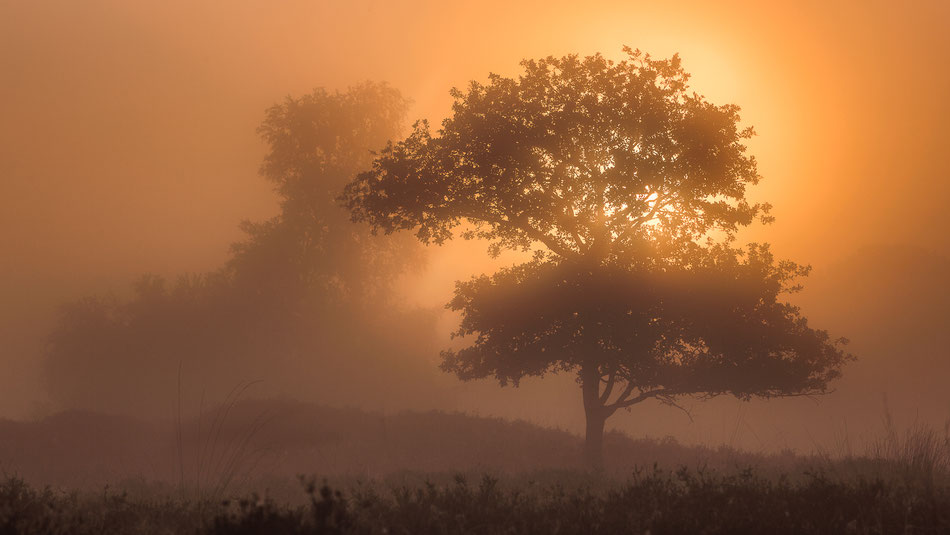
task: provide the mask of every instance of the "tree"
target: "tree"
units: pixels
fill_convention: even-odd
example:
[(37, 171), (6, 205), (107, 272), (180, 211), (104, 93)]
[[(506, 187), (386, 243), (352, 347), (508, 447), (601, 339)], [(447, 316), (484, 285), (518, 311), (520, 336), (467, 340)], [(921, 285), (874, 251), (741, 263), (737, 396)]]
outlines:
[(811, 329), (796, 307), (778, 301), (782, 292), (795, 289), (794, 279), (808, 270), (788, 261), (776, 262), (766, 246), (733, 247), (736, 231), (757, 221), (770, 223), (769, 204), (749, 204), (745, 189), (759, 181), (755, 160), (743, 145), (754, 130), (740, 127), (737, 105), (716, 106), (690, 90), (678, 56), (662, 61), (625, 47), (626, 59), (616, 63), (598, 55), (526, 60), (518, 79), (491, 74), (487, 84), (472, 82), (466, 91), (453, 90), (453, 112), (436, 136), (420, 121), (406, 139), (387, 145), (368, 170), (348, 185), (342, 199), (357, 220), (387, 233), (412, 228), (421, 242), (443, 244), (461, 227), (461, 237), (487, 239), (491, 256), (508, 249), (534, 252), (532, 262), (458, 284), (450, 308), (463, 312), (458, 336), (475, 336), (475, 342), (461, 351), (443, 351), (443, 369), (466, 379), (494, 377), (503, 385), (550, 372), (576, 372), (587, 417), (587, 462), (601, 468), (604, 422), (615, 411), (652, 398), (674, 404), (678, 396), (732, 394), (741, 398), (824, 393), (849, 357), (822, 331)]
[(233, 256), (228, 266), (237, 283), (261, 295), (269, 294), (274, 298), (295, 301), (316, 295), (322, 301), (365, 301), (374, 306), (388, 297), (392, 280), (401, 272), (422, 260), (419, 246), (405, 239), (383, 239), (373, 236), (367, 227), (349, 224), (349, 214), (335, 202), (344, 186), (357, 173), (370, 167), (373, 157), (371, 150), (402, 131), (408, 101), (396, 90), (382, 83), (364, 83), (341, 93), (318, 89), (299, 98), (288, 97), (283, 103), (270, 107), (258, 132), (270, 147), (259, 172), (273, 184), (282, 208), (277, 216), (260, 223), (243, 222), (242, 227), (249, 238), (232, 246)]
[(392, 281), (403, 271), (421, 262), (421, 245), (409, 236), (387, 237), (373, 236), (368, 227), (351, 224), (348, 212), (335, 201), (355, 173), (371, 167), (373, 149), (402, 132), (408, 101), (386, 84), (364, 83), (339, 93), (318, 89), (306, 95), (288, 99), (268, 109), (259, 132), (269, 148), (260, 173), (274, 185), (280, 200), (280, 213), (264, 222), (243, 222), (246, 238), (233, 245), (229, 263), (212, 273), (181, 277), (170, 284), (160, 277), (144, 276), (134, 285), (129, 298), (91, 297), (65, 306), (46, 348), (46, 378), (52, 399), (61, 406), (163, 414), (174, 395), (180, 363), (186, 380), (201, 383), (212, 399), (222, 399), (239, 381), (266, 378), (265, 388), (325, 402), (383, 406), (420, 394), (431, 370), (420, 358), (414, 363), (406, 361), (433, 348), (435, 315), (429, 311), (408, 310), (393, 301)]

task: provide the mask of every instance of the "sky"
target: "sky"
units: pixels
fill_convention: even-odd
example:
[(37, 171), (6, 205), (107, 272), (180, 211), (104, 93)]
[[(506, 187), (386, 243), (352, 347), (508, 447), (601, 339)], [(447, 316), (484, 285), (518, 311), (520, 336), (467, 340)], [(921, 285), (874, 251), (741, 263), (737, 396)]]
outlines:
[[(759, 134), (749, 144), (764, 178), (750, 196), (774, 204), (775, 224), (747, 232), (741, 238), (771, 242), (776, 255), (814, 266), (817, 277), (851, 261), (870, 247), (898, 245), (943, 258), (950, 254), (944, 214), (950, 190), (945, 161), (950, 151), (950, 70), (950, 3), (941, 1), (889, 2), (476, 2), (288, 1), (284, 2), (151, 0), (26, 1), (0, 0), (0, 287), (0, 417), (29, 417), (42, 407), (41, 371), (44, 339), (61, 304), (92, 293), (127, 291), (129, 282), (142, 273), (174, 274), (213, 270), (225, 260), (242, 219), (261, 220), (277, 212), (276, 199), (257, 171), (266, 147), (254, 131), (268, 106), (317, 87), (341, 90), (365, 80), (384, 80), (413, 100), (409, 119), (425, 118), (437, 125), (450, 111), (449, 89), (496, 74), (517, 75), (520, 59), (573, 53), (621, 58), (624, 44), (663, 58), (679, 53), (693, 89), (715, 103), (741, 105), (743, 122)], [(427, 272), (406, 284), (406, 301), (432, 306), (446, 302), (454, 280), (492, 268), (480, 244), (453, 244), (431, 252)], [(823, 318), (822, 300), (812, 298), (812, 313)]]

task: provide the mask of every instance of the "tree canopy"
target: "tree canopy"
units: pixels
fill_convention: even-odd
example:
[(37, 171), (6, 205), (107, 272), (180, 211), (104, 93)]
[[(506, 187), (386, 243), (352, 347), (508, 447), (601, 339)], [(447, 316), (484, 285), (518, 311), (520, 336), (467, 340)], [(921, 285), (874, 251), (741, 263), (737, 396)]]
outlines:
[(527, 249), (540, 242), (549, 254), (562, 258), (642, 259), (657, 248), (665, 257), (714, 230), (730, 233), (760, 217), (767, 217), (769, 205), (749, 204), (745, 199), (746, 187), (759, 181), (754, 157), (747, 155), (743, 141), (753, 134), (752, 128), (739, 128), (738, 106), (709, 104), (702, 96), (689, 92), (679, 58), (659, 61), (627, 48), (628, 60), (615, 63), (599, 55), (582, 59), (572, 56), (523, 62), (524, 72), (517, 80), (492, 74), (487, 85), (472, 81), (467, 92), (453, 89), (453, 112), (435, 137), (425, 122), (418, 122), (409, 137), (384, 149), (369, 171), (347, 186), (345, 200), (356, 220), (369, 222), (385, 231), (415, 228), (421, 241), (443, 243), (465, 219), (476, 226), (465, 235), (491, 240), (494, 253), (504, 248)]
[(662, 61), (626, 47), (626, 58), (616, 63), (599, 55), (522, 61), (523, 73), (515, 79), (491, 73), (487, 84), (472, 82), (466, 91), (453, 90), (453, 112), (434, 136), (425, 122), (418, 122), (405, 140), (388, 144), (369, 169), (347, 185), (342, 199), (357, 220), (386, 233), (413, 228), (421, 242), (442, 244), (460, 229), (463, 238), (488, 240), (492, 256), (506, 249), (533, 251), (533, 261), (458, 284), (449, 307), (463, 314), (457, 335), (475, 337), (469, 348), (443, 352), (443, 368), (465, 379), (494, 377), (504, 384), (553, 371), (577, 372), (587, 417), (588, 460), (599, 466), (604, 421), (617, 410), (654, 397), (672, 403), (677, 396), (732, 394), (741, 398), (823, 393), (849, 357), (824, 331), (811, 329), (797, 308), (779, 300), (808, 269), (787, 261), (776, 262), (766, 245), (733, 246), (737, 230), (756, 221), (770, 223), (769, 204), (751, 204), (746, 198), (747, 188), (759, 181), (755, 160), (744, 144), (754, 130), (741, 127), (738, 106), (713, 104), (690, 90), (678, 57)]
[(678, 395), (700, 393), (709, 396), (728, 393), (741, 398), (782, 396), (791, 393), (819, 393), (841, 372), (836, 365), (841, 355), (824, 331), (810, 329), (796, 307), (778, 300), (794, 278), (805, 270), (792, 264), (775, 265), (771, 253), (762, 245), (741, 252), (721, 245), (688, 269), (651, 270), (610, 265), (597, 270), (578, 269), (570, 264), (535, 261), (458, 283), (450, 308), (464, 313), (457, 335), (476, 337), (468, 348), (444, 351), (443, 368), (466, 380), (493, 375), (501, 384), (517, 383), (526, 376), (540, 376), (552, 371), (579, 371), (594, 360), (610, 388), (624, 383), (625, 389), (602, 392), (604, 406), (616, 411), (653, 396), (668, 399)]
[(382, 83), (363, 83), (344, 92), (330, 92), (320, 88), (299, 98), (290, 97), (268, 109), (258, 132), (270, 148), (259, 172), (272, 183), (280, 201), (280, 213), (267, 221), (241, 223), (248, 238), (232, 246), (233, 255), (227, 266), (237, 282), (258, 293), (288, 298), (312, 296), (315, 291), (321, 299), (367, 300), (374, 305), (387, 296), (391, 282), (401, 271), (421, 261), (421, 248), (405, 239), (381, 239), (373, 236), (367, 227), (349, 224), (349, 214), (335, 202), (344, 186), (357, 173), (370, 167), (373, 157), (371, 150), (402, 132), (408, 101), (396, 90)]

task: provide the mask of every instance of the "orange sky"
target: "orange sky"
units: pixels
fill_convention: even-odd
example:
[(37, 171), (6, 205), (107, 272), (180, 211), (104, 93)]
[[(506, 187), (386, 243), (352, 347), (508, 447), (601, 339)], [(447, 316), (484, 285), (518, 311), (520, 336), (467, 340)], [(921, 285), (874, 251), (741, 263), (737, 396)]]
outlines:
[[(679, 51), (696, 90), (717, 103), (735, 102), (760, 135), (750, 144), (765, 178), (752, 197), (773, 202), (778, 222), (749, 236), (772, 241), (778, 254), (821, 268), (872, 242), (915, 243), (945, 255), (950, 253), (944, 211), (950, 193), (944, 161), (950, 150), (946, 127), (950, 114), (950, 2), (857, 2), (512, 2), (252, 1), (0, 0), (0, 316), (0, 416), (29, 414), (35, 395), (38, 350), (57, 303), (94, 291), (122, 291), (133, 277), (144, 272), (167, 274), (213, 269), (223, 261), (241, 218), (261, 219), (275, 212), (275, 201), (256, 173), (264, 148), (254, 131), (268, 105), (318, 86), (340, 88), (367, 79), (388, 81), (415, 101), (410, 115), (438, 121), (449, 111), (448, 90), (493, 71), (513, 76), (521, 58), (598, 51), (618, 58), (625, 43), (664, 58)], [(481, 259), (482, 247), (453, 246), (433, 254), (428, 281), (418, 282), (422, 302), (440, 302), (451, 289), (451, 281), (472, 270), (472, 258)]]

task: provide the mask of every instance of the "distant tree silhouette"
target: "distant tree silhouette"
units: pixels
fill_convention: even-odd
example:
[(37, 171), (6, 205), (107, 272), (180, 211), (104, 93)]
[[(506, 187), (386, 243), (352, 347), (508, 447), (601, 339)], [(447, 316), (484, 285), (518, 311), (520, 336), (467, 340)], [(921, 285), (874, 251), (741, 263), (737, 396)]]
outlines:
[[(372, 164), (372, 150), (403, 131), (407, 100), (386, 84), (366, 83), (342, 92), (316, 91), (269, 108), (259, 132), (269, 148), (260, 173), (273, 184), (281, 202), (279, 214), (263, 222), (243, 222), (246, 238), (233, 245), (229, 262), (216, 272), (182, 277), (169, 283), (159, 276), (144, 276), (136, 282), (128, 299), (97, 295), (67, 305), (49, 341), (46, 358), (46, 377), (52, 398), (60, 406), (153, 413), (166, 410), (174, 397), (178, 365), (182, 362), (186, 380), (204, 383), (209, 399), (220, 400), (239, 381), (264, 377), (281, 379), (281, 392), (325, 402), (380, 404), (423, 390), (428, 367), (422, 359), (407, 364), (414, 355), (433, 349), (435, 315), (428, 311), (410, 311), (393, 304), (392, 282), (398, 274), (422, 261), (422, 246), (410, 236), (388, 237), (373, 236), (368, 226), (352, 225), (348, 211), (336, 201), (348, 180)], [(398, 380), (399, 374), (410, 374), (412, 379)]]
[(233, 256), (228, 266), (238, 283), (258, 293), (284, 298), (302, 298), (316, 291), (321, 298), (376, 301), (387, 297), (391, 282), (403, 269), (421, 261), (421, 247), (407, 239), (379, 239), (366, 227), (349, 224), (349, 213), (335, 200), (357, 172), (370, 168), (373, 159), (372, 148), (379, 147), (402, 130), (408, 102), (394, 89), (384, 84), (364, 83), (344, 93), (333, 93), (320, 89), (299, 98), (288, 97), (282, 104), (271, 107), (258, 131), (270, 147), (260, 171), (272, 184), (281, 201), (280, 214), (264, 222), (241, 224), (248, 238), (233, 246)]
[(577, 373), (587, 420), (586, 457), (591, 466), (601, 468), (604, 423), (617, 410), (653, 398), (673, 404), (680, 395), (782, 396), (824, 393), (849, 357), (822, 331), (811, 329), (797, 308), (778, 300), (807, 269), (790, 262), (776, 262), (765, 245), (733, 248), (736, 230), (757, 221), (770, 222), (769, 205), (748, 203), (745, 189), (759, 180), (755, 161), (743, 143), (754, 131), (739, 128), (738, 106), (716, 106), (689, 90), (678, 56), (662, 61), (625, 47), (626, 59), (616, 63), (601, 56), (550, 58), (522, 62), (524, 72), (517, 79), (491, 74), (487, 84), (472, 82), (466, 91), (453, 90), (453, 112), (436, 136), (420, 121), (405, 140), (387, 145), (370, 169), (348, 185), (342, 199), (358, 220), (386, 233), (413, 228), (421, 242), (441, 244), (461, 228), (462, 238), (489, 240), (489, 254), (496, 256), (504, 249), (533, 251), (532, 262), (458, 284), (450, 307), (463, 313), (458, 336), (474, 336), (474, 343), (460, 351), (444, 350), (442, 367), (464, 379), (488, 377), (516, 385), (522, 377), (562, 371)]

